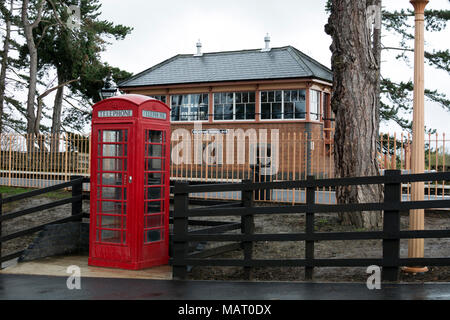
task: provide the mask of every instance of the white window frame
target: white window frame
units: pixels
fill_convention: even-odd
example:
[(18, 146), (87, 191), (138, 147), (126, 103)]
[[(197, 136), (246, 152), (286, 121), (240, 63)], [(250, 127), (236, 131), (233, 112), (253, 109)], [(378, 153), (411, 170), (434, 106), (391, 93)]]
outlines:
[[(227, 92), (223, 91), (225, 92), (215, 92), (213, 93), (212, 102), (213, 109), (212, 120), (214, 122), (229, 122), (231, 121), (236, 122), (234, 121), (241, 122), (252, 122), (256, 121), (256, 91), (239, 91)], [(248, 92), (246, 93), (254, 92), (255, 94), (255, 100), (253, 103), (255, 108), (254, 119), (236, 119), (236, 93), (242, 93), (244, 92)], [(233, 93), (233, 119), (219, 120), (218, 120), (214, 118), (215, 114), (215, 108), (214, 95), (217, 94), (222, 94), (225, 93)]]
[[(305, 95), (307, 89), (305, 88), (300, 88), (298, 89), (275, 89), (261, 90), (259, 94), (259, 109), (260, 121), (263, 122), (284, 121), (306, 121), (307, 119), (307, 112), (306, 95), (305, 98), (305, 118), (295, 118), (295, 106), (294, 107), (293, 114), (294, 112), (294, 117), (292, 118), (284, 118), (285, 114), (284, 109), (285, 106), (284, 101), (284, 92), (287, 91), (296, 91), (305, 90)], [(281, 105), (281, 113), (282, 117), (280, 119), (276, 119), (272, 118), (270, 119), (263, 119), (262, 116), (262, 101), (261, 97), (263, 90), (264, 92), (275, 91), (281, 91), (282, 98)]]
[(179, 105), (179, 107), (183, 106), (187, 106), (188, 108), (188, 115), (192, 114), (191, 113), (191, 108), (193, 105), (192, 100), (192, 96), (195, 95), (207, 95), (208, 97), (208, 105), (207, 103), (208, 111), (205, 120), (172, 120), (172, 116), (170, 113), (170, 122), (173, 123), (184, 123), (201, 122), (205, 122), (203, 123), (209, 122), (209, 105), (210, 101), (209, 93), (201, 92), (203, 93), (198, 93), (178, 94), (174, 94), (170, 95), (170, 108), (172, 108), (172, 100), (173, 96), (189, 96), (189, 103), (184, 105)]
[[(322, 105), (322, 91), (313, 89), (308, 89), (310, 90), (309, 109), (309, 117), (310, 121), (315, 121), (320, 122), (322, 117), (321, 107)], [(313, 114), (312, 112), (313, 100), (312, 98), (314, 93), (318, 93), (318, 96), (315, 96), (318, 98), (317, 103), (317, 115), (318, 119), (312, 119), (311, 115)]]

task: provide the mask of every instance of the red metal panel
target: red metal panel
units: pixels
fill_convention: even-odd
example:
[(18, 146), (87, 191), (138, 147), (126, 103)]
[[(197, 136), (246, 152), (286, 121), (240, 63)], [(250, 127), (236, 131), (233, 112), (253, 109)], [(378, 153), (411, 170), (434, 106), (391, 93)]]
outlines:
[[(89, 265), (131, 269), (139, 269), (168, 263), (169, 232), (170, 144), (170, 110), (168, 106), (157, 100), (145, 96), (135, 95), (125, 95), (104, 100), (93, 106), (91, 176), (91, 205), (90, 250)], [(157, 193), (158, 187), (165, 191), (159, 196), (164, 204), (162, 210), (149, 213), (149, 206), (145, 202), (144, 191)], [(146, 179), (159, 175), (157, 171), (146, 167), (145, 163), (158, 162), (164, 158), (164, 167), (158, 172), (164, 174), (164, 181), (158, 186), (145, 187)], [(145, 141), (149, 131), (157, 136), (159, 132), (164, 133), (162, 144)], [(145, 156), (145, 151), (161, 148), (164, 144), (164, 154)], [(162, 226), (153, 227), (143, 221), (154, 221), (156, 216), (163, 220)], [(157, 230), (163, 231), (162, 241), (154, 237)], [(112, 140), (105, 139), (109, 135), (115, 136)], [(149, 200), (153, 206), (151, 210), (159, 207)], [(127, 142), (122, 141), (125, 136), (127, 132)], [(147, 237), (152, 232), (153, 237)], [(150, 173), (145, 175), (146, 169)]]

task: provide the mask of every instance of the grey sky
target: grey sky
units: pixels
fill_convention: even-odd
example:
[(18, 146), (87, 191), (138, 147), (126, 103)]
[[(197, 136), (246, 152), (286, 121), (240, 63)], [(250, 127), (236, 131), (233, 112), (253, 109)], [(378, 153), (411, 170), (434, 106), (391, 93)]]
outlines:
[[(177, 54), (196, 52), (195, 44), (199, 38), (203, 45), (203, 52), (211, 52), (261, 48), (264, 44), (264, 35), (269, 32), (272, 47), (291, 45), (329, 67), (331, 55), (329, 48), (332, 39), (324, 33), (324, 26), (327, 22), (327, 15), (324, 10), (325, 0), (310, 1), (306, 0), (229, 0), (225, 1), (211, 0), (175, 0), (155, 1), (133, 0), (103, 0), (102, 16), (111, 21), (134, 27), (134, 31), (125, 41), (114, 42), (102, 56), (110, 64), (135, 73), (142, 71)], [(450, 113), (430, 103), (426, 103), (425, 123), (428, 127), (449, 132)], [(413, 78), (413, 70), (402, 66), (397, 62), (391, 62), (395, 53), (383, 54), (383, 73), (397, 80), (406, 81)], [(443, 72), (432, 71), (426, 67), (426, 87), (439, 89), (450, 96), (449, 82), (450, 78)], [(426, 33), (427, 45), (433, 48), (447, 49), (450, 37), (450, 26), (438, 36)], [(384, 0), (383, 5), (390, 9), (413, 8), (408, 0)], [(431, 0), (428, 8), (441, 9), (450, 9), (449, 0)], [(395, 125), (382, 124), (382, 129), (399, 130)], [(390, 44), (395, 44), (395, 39), (385, 36), (383, 41)]]

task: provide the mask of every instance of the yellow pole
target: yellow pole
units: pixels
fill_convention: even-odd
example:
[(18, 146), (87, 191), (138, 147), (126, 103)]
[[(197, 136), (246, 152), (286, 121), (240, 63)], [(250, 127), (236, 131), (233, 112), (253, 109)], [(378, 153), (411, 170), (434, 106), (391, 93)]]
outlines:
[[(423, 173), (425, 164), (424, 137), (424, 9), (430, 0), (411, 0), (411, 4), (414, 6), (415, 14), (415, 39), (414, 62), (414, 89), (413, 112), (413, 136), (411, 165), (412, 173)], [(420, 258), (424, 257), (424, 239), (410, 239), (408, 242), (408, 258)], [(424, 209), (410, 210), (409, 230), (424, 230)], [(412, 201), (424, 201), (424, 182), (416, 182), (412, 183), (411, 196)], [(428, 267), (407, 267), (402, 270), (412, 273), (423, 272), (428, 272)]]

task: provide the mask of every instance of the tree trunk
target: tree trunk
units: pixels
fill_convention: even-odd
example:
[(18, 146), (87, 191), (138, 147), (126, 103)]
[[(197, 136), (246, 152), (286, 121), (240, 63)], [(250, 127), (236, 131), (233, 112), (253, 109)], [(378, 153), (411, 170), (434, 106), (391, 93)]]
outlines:
[[(62, 106), (64, 94), (64, 81), (60, 73), (58, 71), (58, 88), (56, 92), (54, 103), (52, 119), (51, 136), (56, 137), (60, 133), (61, 127), (61, 116)], [(53, 152), (59, 148), (59, 140), (55, 139), (51, 145), (51, 152)]]
[[(376, 157), (377, 153), (377, 139), (379, 132), (380, 74), (379, 42), (380, 32), (375, 32), (372, 40), (371, 31), (367, 26), (367, 7), (374, 4), (373, 0), (333, 0), (329, 21), (325, 29), (327, 33), (331, 35), (333, 41), (331, 46), (332, 56), (333, 83), (332, 108), (336, 115), (335, 144), (335, 153), (334, 158), (336, 177), (342, 177), (371, 176), (379, 174)], [(379, 202), (382, 198), (381, 186), (373, 185), (338, 187), (336, 193), (338, 203), (352, 203)], [(361, 228), (375, 228), (381, 225), (383, 215), (379, 212), (347, 212), (340, 215), (343, 224), (351, 224)]]
[(34, 41), (33, 34), (33, 29), (37, 27), (41, 20), (44, 1), (39, 2), (38, 14), (35, 21), (32, 23), (29, 22), (28, 16), (28, 12), (29, 0), (23, 0), (22, 7), (22, 20), (25, 38), (29, 52), (30, 65), (29, 76), (29, 83), (27, 101), (27, 134), (31, 138), (36, 131), (36, 126), (39, 131), (39, 124), (36, 124), (35, 107), (35, 102), (37, 83), (37, 67), (38, 63), (37, 48)]
[[(8, 65), (9, 51), (11, 31), (11, 20), (10, 16), (5, 15), (6, 25), (6, 29), (3, 48), (2, 57), (0, 76), (0, 135), (3, 130), (3, 117), (5, 96), (6, 86), (6, 78)], [(13, 12), (13, 1), (15, 0), (10, 0), (10, 10), (9, 12), (12, 16)]]

